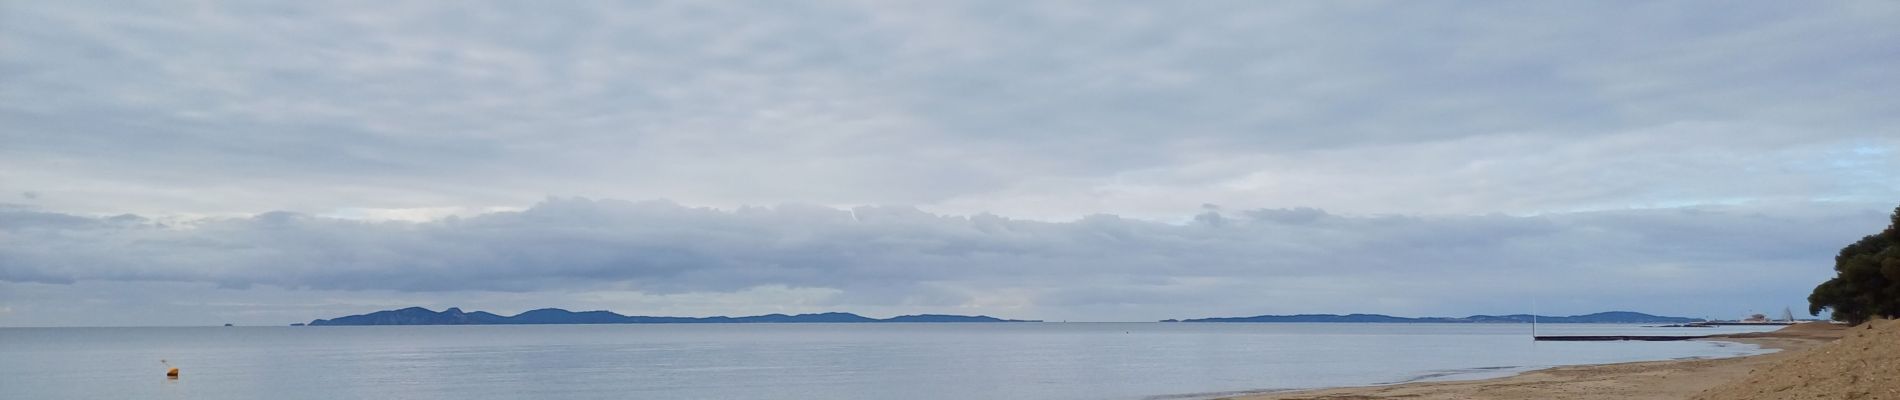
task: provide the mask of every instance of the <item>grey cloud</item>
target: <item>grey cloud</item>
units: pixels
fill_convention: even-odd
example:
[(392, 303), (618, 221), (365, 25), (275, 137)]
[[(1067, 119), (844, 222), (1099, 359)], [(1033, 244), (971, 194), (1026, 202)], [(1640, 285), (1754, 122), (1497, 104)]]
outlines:
[(1323, 210), (1305, 207), (1289, 209), (1262, 209), (1245, 211), (1245, 215), (1252, 218), (1271, 221), (1284, 224), (1300, 224), (1312, 222), (1331, 216)]
[[(905, 204), (1061, 218), (1095, 212), (1150, 214), (1193, 207), (1182, 198), (1231, 204), (1305, 205), (1294, 191), (1234, 183), (1263, 170), (1336, 181), (1369, 176), (1412, 181), (1424, 195), (1472, 200), (1412, 203), (1402, 194), (1376, 193), (1359, 204), (1326, 206), (1363, 212), (1528, 213), (1640, 203), (1652, 198), (1699, 203), (1816, 189), (1821, 195), (1894, 196), (1900, 187), (1850, 188), (1818, 172), (1755, 190), (1722, 183), (1745, 179), (1749, 168), (1779, 168), (1790, 143), (1829, 149), (1895, 149), (1896, 108), (1881, 89), (1900, 84), (1891, 43), (1900, 42), (1893, 4), (1543, 3), (1508, 6), (1406, 3), (1300, 5), (1218, 1), (1156, 8), (1132, 3), (625, 3), (521, 4), (471, 1), (445, 9), (427, 3), (222, 4), (199, 7), (49, 1), (8, 4), (0, 30), (0, 99), (1, 181), (62, 198), (62, 208), (88, 212), (209, 213), (520, 204), (557, 192), (631, 198), (668, 197), (699, 204)], [(1509, 161), (1513, 153), (1433, 150), (1446, 146), (1541, 153), (1562, 148), (1620, 147), (1621, 151), (1582, 158), (1592, 168), (1534, 163), (1509, 170), (1463, 170), (1459, 162)], [(1606, 175), (1644, 174), (1644, 160), (1687, 153), (1702, 155), (1702, 177), (1652, 176), (1635, 186), (1576, 184)], [(1565, 184), (1575, 196), (1528, 196), (1508, 190), (1463, 190), (1473, 178), (1479, 181), (1546, 180)], [(1377, 158), (1414, 150), (1434, 158), (1426, 170), (1382, 168)], [(1674, 140), (1684, 124), (1715, 127), (1691, 141)], [(1118, 194), (1096, 205), (1068, 200), (1079, 194)], [(1864, 165), (1868, 181), (1890, 182), (1894, 176)], [(1038, 201), (1068, 205), (1069, 213), (1032, 205)], [(1260, 163), (1305, 158), (1313, 166)], [(1217, 193), (1174, 197), (1184, 187)], [(1805, 154), (1799, 161), (1824, 163), (1827, 155)], [(1527, 139), (1539, 147), (1497, 149)]]
[[(1900, 4), (1876, 1), (1820, 4), (1611, 2), (1486, 4), (1201, 2), (1163, 6), (1127, 2), (389, 3), (176, 4), (68, 1), (0, 3), (0, 192), (21, 193), (22, 204), (0, 203), (0, 292), (34, 292), (39, 305), (111, 291), (214, 287), (223, 294), (269, 292), (285, 304), (369, 292), (411, 304), (435, 292), (537, 308), (524, 293), (563, 292), (582, 304), (611, 304), (619, 292), (641, 292), (640, 304), (726, 299), (792, 298), (901, 312), (966, 307), (1029, 318), (1120, 319), (1278, 311), (1517, 312), (1509, 303), (1529, 296), (1584, 312), (1656, 304), (1709, 314), (1750, 302), (1797, 303), (1835, 247), (1869, 230), (1900, 192), (1900, 109), (1887, 88), (1900, 87)], [(533, 203), (549, 194), (674, 199), (682, 203), (555, 199), (518, 212), (468, 213)]]
[(1405, 299), (1403, 311), (1446, 312), (1507, 307), (1531, 295), (1578, 302), (1587, 307), (1684, 298), (1669, 311), (1706, 313), (1730, 302), (1793, 301), (1825, 274), (1829, 254), (1884, 221), (1873, 206), (1826, 212), (1824, 207), (1697, 208), (1570, 213), (1535, 216), (1344, 216), (1313, 209), (1259, 210), (1209, 215), (1222, 223), (1165, 224), (1100, 215), (1069, 222), (1042, 222), (998, 217), (937, 215), (905, 207), (834, 208), (795, 205), (718, 210), (658, 201), (551, 199), (520, 212), (500, 212), (420, 223), (343, 220), (280, 212), (165, 227), (134, 217), (95, 218), (25, 211), (0, 211), (0, 281), (62, 283), (104, 281), (202, 282), (238, 289), (257, 285), (318, 291), (357, 290), (405, 292), (635, 290), (646, 293), (736, 292), (763, 286), (825, 288), (841, 290), (840, 302), (887, 307), (960, 307), (1016, 295), (1040, 318), (1164, 316), (1181, 312), (1358, 311), (1390, 309), (1375, 299)]

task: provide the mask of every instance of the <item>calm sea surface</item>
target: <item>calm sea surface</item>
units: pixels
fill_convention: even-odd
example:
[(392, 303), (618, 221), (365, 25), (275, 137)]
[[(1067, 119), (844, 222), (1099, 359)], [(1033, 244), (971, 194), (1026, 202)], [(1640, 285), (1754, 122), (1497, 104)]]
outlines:
[[(1379, 384), (1426, 379), (1459, 379), (1495, 376), (1555, 365), (1743, 355), (1761, 352), (1751, 345), (1704, 342), (1531, 342), (1526, 324), (1021, 323), (1017, 324), (744, 324), (333, 327), (80, 328), (0, 328), (0, 399), (489, 399), (562, 398), (609, 399), (1093, 399), (1193, 398), (1240, 391)], [(1760, 328), (1646, 328), (1622, 325), (1545, 324), (1538, 329), (1545, 334), (1697, 334), (1765, 330)], [(165, 380), (160, 358), (182, 369), (182, 380)]]

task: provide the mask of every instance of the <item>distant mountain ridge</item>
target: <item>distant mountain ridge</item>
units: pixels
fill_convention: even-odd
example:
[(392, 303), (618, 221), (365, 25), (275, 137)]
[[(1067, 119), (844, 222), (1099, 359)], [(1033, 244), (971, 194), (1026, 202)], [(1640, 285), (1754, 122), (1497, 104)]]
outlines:
[(737, 317), (718, 316), (710, 317), (679, 317), (627, 316), (608, 311), (591, 311), (577, 312), (556, 308), (530, 310), (513, 316), (503, 316), (483, 311), (465, 312), (458, 308), (452, 307), (439, 312), (420, 307), (410, 307), (335, 318), (314, 320), (305, 325), (312, 326), (415, 325), (484, 325), (581, 324), (656, 324), (679, 323), (874, 323), (897, 322), (930, 323), (1032, 322), (1040, 321), (1013, 320), (982, 316), (940, 315), (936, 314), (906, 315), (883, 319), (875, 319), (850, 313), (834, 312), (791, 315), (777, 314)]
[[(1296, 315), (1264, 315), (1248, 317), (1221, 317), (1177, 320), (1171, 319), (1160, 322), (1206, 322), (1313, 323), (1532, 323), (1533, 316), (1528, 314), (1496, 315), (1474, 315), (1466, 317), (1422, 317), (1416, 318), (1400, 317), (1378, 314), (1300, 314)], [(1661, 316), (1629, 311), (1613, 311), (1571, 316), (1535, 316), (1536, 322), (1543, 323), (1622, 323), (1641, 324), (1699, 322), (1703, 319)]]

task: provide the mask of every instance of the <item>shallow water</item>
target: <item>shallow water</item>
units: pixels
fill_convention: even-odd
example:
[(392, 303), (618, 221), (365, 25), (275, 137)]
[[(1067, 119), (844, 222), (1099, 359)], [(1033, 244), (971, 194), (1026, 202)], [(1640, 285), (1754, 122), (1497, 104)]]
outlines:
[[(1531, 342), (1527, 324), (1022, 323), (1018, 324), (724, 324), (634, 325), (123, 328), (0, 328), (0, 399), (102, 398), (217, 399), (506, 399), (529, 398), (827, 399), (1105, 399), (1192, 398), (1221, 393), (1486, 377), (1557, 365), (1745, 355), (1761, 352), (1753, 345), (1710, 342)], [(1712, 328), (1647, 328), (1625, 325), (1543, 324), (1539, 334), (1594, 334), (1693, 335), (1773, 329), (1756, 327)], [(182, 369), (182, 379), (166, 380), (160, 358)]]

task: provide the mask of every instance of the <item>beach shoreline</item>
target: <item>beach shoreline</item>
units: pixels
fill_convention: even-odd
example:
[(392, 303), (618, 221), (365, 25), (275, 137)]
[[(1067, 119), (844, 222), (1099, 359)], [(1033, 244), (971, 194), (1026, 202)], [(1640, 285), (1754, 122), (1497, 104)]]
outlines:
[(1685, 399), (1716, 386), (1740, 380), (1754, 370), (1798, 355), (1839, 338), (1846, 332), (1846, 327), (1823, 323), (1807, 323), (1769, 332), (1722, 335), (1697, 340), (1751, 344), (1775, 351), (1766, 354), (1708, 359), (1669, 360), (1563, 366), (1534, 370), (1503, 377), (1469, 380), (1412, 382), (1384, 385), (1249, 393), (1217, 398), (1224, 400), (1354, 400), (1387, 399), (1427, 400), (1442, 399), (1489, 399), (1512, 400), (1547, 399)]

